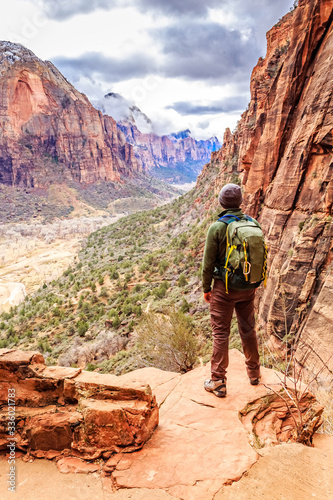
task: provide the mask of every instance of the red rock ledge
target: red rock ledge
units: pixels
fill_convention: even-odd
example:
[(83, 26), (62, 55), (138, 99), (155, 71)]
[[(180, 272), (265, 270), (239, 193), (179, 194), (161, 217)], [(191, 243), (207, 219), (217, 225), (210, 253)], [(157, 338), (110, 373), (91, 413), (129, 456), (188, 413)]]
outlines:
[(115, 452), (130, 452), (140, 449), (151, 436), (158, 423), (159, 415), (156, 399), (148, 385), (136, 384), (128, 385), (115, 376), (92, 373), (73, 368), (53, 367), (46, 366), (43, 357), (40, 353), (5, 349), (0, 349), (0, 450), (7, 450), (8, 440), (12, 438), (8, 433), (9, 414), (15, 413), (15, 432), (14, 437), (17, 449), (39, 458), (52, 458), (62, 454), (80, 457), (85, 459), (108, 458)]

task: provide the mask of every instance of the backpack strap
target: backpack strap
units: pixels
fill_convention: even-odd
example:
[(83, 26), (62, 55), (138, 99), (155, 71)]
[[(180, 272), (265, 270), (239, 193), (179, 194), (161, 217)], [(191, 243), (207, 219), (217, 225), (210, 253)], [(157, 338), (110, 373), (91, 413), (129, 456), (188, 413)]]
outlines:
[(238, 217), (233, 215), (225, 215), (221, 217), (217, 220), (226, 223), (228, 225), (232, 222), (237, 220), (238, 221), (242, 220)]
[[(227, 228), (226, 234), (227, 238), (226, 255), (225, 263), (224, 267), (225, 271), (225, 278), (226, 292), (228, 295), (228, 275), (230, 271), (229, 267), (228, 269), (228, 264), (230, 256), (232, 252), (232, 251), (237, 248), (235, 246), (231, 246), (229, 240), (228, 230)], [(218, 221), (224, 222), (227, 226), (233, 222), (235, 221), (239, 221), (242, 219), (234, 215), (228, 214), (219, 218)]]

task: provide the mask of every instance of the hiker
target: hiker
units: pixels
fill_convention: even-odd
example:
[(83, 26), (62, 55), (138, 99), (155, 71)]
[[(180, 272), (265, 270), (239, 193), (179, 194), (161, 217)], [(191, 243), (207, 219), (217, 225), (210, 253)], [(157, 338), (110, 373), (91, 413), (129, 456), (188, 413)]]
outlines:
[[(250, 217), (244, 215), (240, 208), (242, 201), (242, 192), (240, 186), (233, 184), (226, 184), (220, 192), (218, 198), (223, 210), (219, 215), (219, 220), (213, 223), (208, 230), (203, 259), (202, 281), (205, 302), (210, 303), (211, 322), (213, 333), (213, 353), (211, 361), (211, 379), (204, 381), (204, 387), (208, 392), (212, 392), (218, 397), (226, 397), (226, 372), (229, 360), (228, 355), (228, 349), (231, 320), (235, 308), (239, 332), (241, 338), (248, 377), (252, 385), (259, 385), (260, 371), (258, 345), (255, 327), (254, 301), (256, 288), (266, 276), (266, 270), (267, 248), (264, 241), (262, 232), (259, 223)], [(238, 250), (244, 253), (241, 260)], [(213, 290), (210, 288), (214, 278)], [(232, 241), (236, 237), (241, 239)]]

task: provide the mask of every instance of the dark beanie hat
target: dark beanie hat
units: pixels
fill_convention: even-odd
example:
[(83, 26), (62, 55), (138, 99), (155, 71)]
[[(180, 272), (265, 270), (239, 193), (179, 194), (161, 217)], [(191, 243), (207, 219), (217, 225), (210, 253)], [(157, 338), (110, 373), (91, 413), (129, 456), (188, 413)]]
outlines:
[(224, 186), (221, 190), (219, 194), (218, 199), (223, 208), (227, 209), (230, 208), (239, 208), (243, 200), (242, 193), (240, 186), (230, 183)]

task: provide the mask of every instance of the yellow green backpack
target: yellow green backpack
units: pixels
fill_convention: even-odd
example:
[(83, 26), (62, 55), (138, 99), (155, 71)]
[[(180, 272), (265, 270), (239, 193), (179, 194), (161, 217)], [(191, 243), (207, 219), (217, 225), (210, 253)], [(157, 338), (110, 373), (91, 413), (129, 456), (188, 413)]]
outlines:
[(226, 235), (226, 242), (227, 240), (224, 268), (220, 271), (226, 286), (226, 291), (228, 294), (228, 288), (237, 289), (250, 289), (258, 287), (263, 281), (266, 285), (267, 273), (267, 248), (261, 228), (257, 221), (246, 215), (239, 217), (232, 215), (224, 215), (218, 220), (227, 224)]

